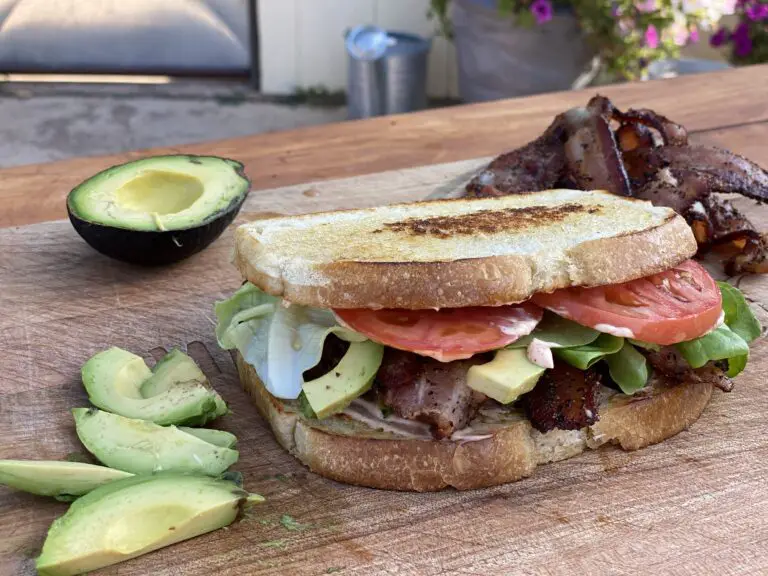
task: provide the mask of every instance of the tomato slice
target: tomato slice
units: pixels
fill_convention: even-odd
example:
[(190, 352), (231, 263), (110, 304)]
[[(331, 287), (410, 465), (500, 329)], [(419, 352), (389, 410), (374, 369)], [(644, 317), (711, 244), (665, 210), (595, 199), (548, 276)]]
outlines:
[(600, 331), (662, 345), (669, 345), (697, 338), (717, 326), (722, 310), (722, 298), (719, 288), (705, 269), (695, 261), (689, 260), (664, 272), (625, 283), (591, 288), (568, 288), (549, 293), (538, 293), (531, 299), (537, 304), (573, 321)]
[(523, 304), (492, 307), (447, 308), (438, 310), (366, 309), (334, 309), (337, 317), (343, 324), (375, 341), (393, 348), (410, 351), (445, 362), (469, 358), (477, 353), (501, 348), (532, 332), (542, 317), (543, 310), (528, 302)]

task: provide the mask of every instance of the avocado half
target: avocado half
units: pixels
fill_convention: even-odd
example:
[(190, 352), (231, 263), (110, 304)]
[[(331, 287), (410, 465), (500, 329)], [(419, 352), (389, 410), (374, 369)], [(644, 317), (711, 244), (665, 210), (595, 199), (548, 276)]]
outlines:
[(174, 155), (151, 157), (108, 168), (85, 181), (70, 192), (67, 199), (68, 215), (75, 229), (86, 242), (101, 253), (120, 260), (143, 265), (159, 265), (173, 263), (195, 254), (213, 242), (236, 217), (250, 189), (250, 183), (244, 173), (242, 164), (233, 160), (209, 156)]

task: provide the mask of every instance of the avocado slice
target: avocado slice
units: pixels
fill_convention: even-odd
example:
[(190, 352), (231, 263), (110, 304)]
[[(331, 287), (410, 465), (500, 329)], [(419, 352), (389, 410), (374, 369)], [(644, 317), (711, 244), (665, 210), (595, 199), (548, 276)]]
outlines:
[(471, 388), (503, 404), (511, 403), (521, 395), (532, 390), (546, 369), (531, 362), (527, 357), (526, 350), (522, 348), (517, 349), (504, 349), (497, 351), (492, 361), (487, 363), (473, 366), (468, 370), (467, 385)]
[(52, 524), (36, 564), (40, 576), (72, 576), (118, 563), (158, 549), (226, 526), (233, 522), (245, 508), (264, 500), (260, 495), (247, 493), (230, 481), (201, 476), (172, 473), (161, 473), (149, 476), (138, 476), (116, 481), (96, 489), (73, 503), (67, 512)]
[(0, 483), (16, 489), (38, 495), (58, 497), (81, 496), (104, 484), (133, 476), (130, 473), (101, 466), (76, 462), (56, 461), (12, 460), (0, 460)]
[(209, 156), (172, 155), (145, 158), (109, 168), (86, 180), (71, 191), (66, 201), (70, 222), (88, 244), (103, 254), (124, 261), (146, 265), (161, 265), (178, 261), (200, 251), (216, 239), (237, 215), (250, 189), (250, 183), (244, 173), (242, 164), (233, 160)]
[(210, 444), (225, 448), (234, 448), (237, 442), (237, 438), (234, 434), (221, 430), (202, 428), (194, 428), (181, 426), (177, 428), (183, 432), (190, 434)]
[(149, 474), (157, 471), (168, 470), (199, 473), (217, 477), (238, 460), (239, 455), (237, 451), (208, 443), (173, 426), (164, 427), (147, 421), (127, 418), (95, 409), (76, 408), (72, 410), (74, 416), (77, 435), (85, 447), (104, 464), (110, 467), (136, 474)]
[[(142, 358), (123, 349), (113, 347), (90, 358), (82, 368), (82, 379), (90, 400), (96, 407), (130, 418), (139, 418), (163, 425), (174, 424), (201, 425), (227, 412), (226, 405), (191, 358), (177, 350), (173, 350), (157, 363), (154, 372), (149, 369)], [(148, 397), (144, 395), (145, 390), (156, 393)]]
[(331, 371), (320, 377), (303, 384), (302, 390), (311, 408), (319, 419), (325, 418), (344, 409), (353, 400), (369, 389), (382, 360), (384, 348), (381, 344), (368, 340), (363, 342), (351, 342), (347, 351), (340, 361)]

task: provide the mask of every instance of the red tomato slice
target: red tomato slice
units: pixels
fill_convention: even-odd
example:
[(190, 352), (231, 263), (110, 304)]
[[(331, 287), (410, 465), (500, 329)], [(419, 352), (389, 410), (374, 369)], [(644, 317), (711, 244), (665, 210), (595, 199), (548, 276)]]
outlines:
[(477, 353), (501, 348), (530, 333), (542, 318), (543, 312), (539, 307), (528, 302), (521, 305), (510, 305), (495, 307), (448, 308), (439, 310), (365, 309), (335, 309), (335, 314), (343, 324), (375, 341), (393, 348), (411, 351), (424, 356), (429, 356), (443, 362), (469, 358)]
[(600, 331), (662, 345), (668, 345), (694, 339), (708, 332), (716, 326), (722, 311), (722, 300), (720, 290), (708, 272), (698, 263), (688, 260), (664, 272), (625, 283), (591, 288), (568, 288), (549, 293), (537, 293), (532, 299), (535, 303), (552, 311), (559, 315)]

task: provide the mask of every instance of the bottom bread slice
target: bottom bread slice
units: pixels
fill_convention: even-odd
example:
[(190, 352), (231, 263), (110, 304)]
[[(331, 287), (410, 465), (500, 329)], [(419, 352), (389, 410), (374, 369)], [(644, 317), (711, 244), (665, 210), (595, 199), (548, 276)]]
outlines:
[(654, 380), (645, 393), (631, 397), (605, 389), (599, 410), (600, 418), (593, 426), (579, 430), (555, 430), (545, 433), (535, 430), (521, 412), (511, 412), (505, 419), (505, 425), (495, 430), (491, 436), (483, 439), (435, 440), (405, 438), (371, 428), (365, 424), (342, 415), (320, 420), (307, 419), (298, 412), (295, 402), (282, 401), (268, 393), (253, 368), (236, 352), (235, 360), (242, 385), (251, 396), (259, 412), (269, 423), (278, 442), (315, 473), (341, 482), (383, 489), (411, 491), (434, 491), (450, 487), (462, 490), (493, 486), (518, 480), (531, 475), (539, 464), (561, 461), (606, 444), (615, 444), (626, 450), (636, 450), (664, 440), (687, 428), (698, 419), (712, 396), (713, 384), (706, 382), (689, 382), (670, 386), (659, 380)]

